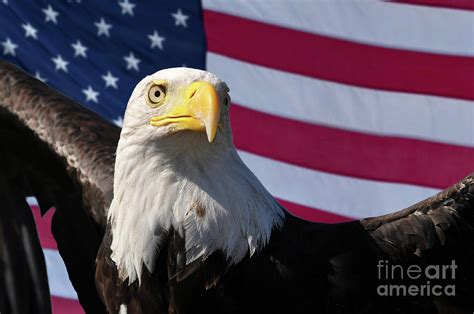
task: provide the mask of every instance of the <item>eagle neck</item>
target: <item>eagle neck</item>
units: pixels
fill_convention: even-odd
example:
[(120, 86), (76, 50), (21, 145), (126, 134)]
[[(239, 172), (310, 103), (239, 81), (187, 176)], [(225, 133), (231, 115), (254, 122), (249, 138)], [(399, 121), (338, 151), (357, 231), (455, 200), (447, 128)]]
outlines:
[[(185, 240), (186, 262), (190, 263), (199, 258), (204, 258), (216, 251), (221, 251), (230, 264), (235, 264), (247, 255), (251, 255), (263, 248), (270, 238), (272, 229), (281, 225), (284, 212), (274, 199), (242, 161), (233, 146), (205, 146), (201, 143), (193, 142), (185, 143), (175, 140), (174, 144), (165, 142), (152, 145), (142, 145), (137, 141), (130, 142), (125, 138), (120, 140), (117, 150), (114, 185), (114, 197), (109, 212), (109, 218), (112, 234), (112, 258), (118, 266), (120, 276), (124, 281), (127, 277), (130, 283), (140, 278), (143, 266), (147, 268), (151, 273), (154, 269), (157, 255), (165, 243), (168, 230), (176, 229)], [(176, 149), (177, 145), (184, 150)]]

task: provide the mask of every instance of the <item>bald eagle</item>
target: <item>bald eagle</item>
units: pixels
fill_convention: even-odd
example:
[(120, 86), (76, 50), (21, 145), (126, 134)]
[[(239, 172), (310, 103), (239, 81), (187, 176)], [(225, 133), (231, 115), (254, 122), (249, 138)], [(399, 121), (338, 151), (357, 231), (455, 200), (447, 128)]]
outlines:
[[(434, 196), (393, 214), (338, 224), (311, 223), (293, 216), (279, 205), (239, 157), (233, 144), (229, 115), (229, 87), (212, 73), (188, 68), (165, 69), (146, 77), (135, 87), (128, 103), (122, 130), (5, 62), (0, 65), (0, 294), (0, 311), (7, 313), (46, 313), (50, 311), (44, 262), (31, 215), (24, 197), (35, 196), (43, 213), (55, 206), (52, 230), (74, 287), (85, 310), (91, 313), (455, 313), (472, 312), (474, 296), (474, 176), (468, 176), (457, 184)], [(448, 265), (455, 263), (456, 277), (445, 283), (456, 287), (455, 295), (439, 294), (393, 297), (381, 294), (380, 268), (392, 265), (408, 268), (413, 266)], [(431, 283), (413, 281), (414, 285)]]

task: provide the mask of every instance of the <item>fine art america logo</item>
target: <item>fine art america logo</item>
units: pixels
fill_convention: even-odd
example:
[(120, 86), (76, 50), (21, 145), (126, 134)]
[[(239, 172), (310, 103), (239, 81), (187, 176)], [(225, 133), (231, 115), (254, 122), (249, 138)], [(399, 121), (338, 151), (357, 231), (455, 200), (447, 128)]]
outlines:
[(406, 266), (391, 264), (386, 260), (379, 260), (377, 265), (379, 285), (377, 287), (377, 294), (381, 296), (412, 296), (416, 297), (437, 296), (455, 296), (455, 286), (453, 283), (456, 277), (456, 272), (457, 266), (454, 260), (449, 265), (429, 265), (425, 266), (411, 265)]

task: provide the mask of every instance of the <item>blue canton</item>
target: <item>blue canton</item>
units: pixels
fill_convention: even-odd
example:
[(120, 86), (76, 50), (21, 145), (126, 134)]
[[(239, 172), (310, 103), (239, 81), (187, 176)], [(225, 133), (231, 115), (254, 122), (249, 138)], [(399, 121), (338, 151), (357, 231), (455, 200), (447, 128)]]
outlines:
[(0, 0), (0, 57), (21, 67), (28, 72), (114, 123), (121, 125), (123, 113), (130, 95), (136, 83), (145, 76), (163, 68), (185, 66), (204, 69), (206, 44), (202, 18), (202, 11), (200, 1), (175, 0), (171, 1), (145, 1), (131, 0), (109, 1), (78, 0), (70, 1), (28, 1)]

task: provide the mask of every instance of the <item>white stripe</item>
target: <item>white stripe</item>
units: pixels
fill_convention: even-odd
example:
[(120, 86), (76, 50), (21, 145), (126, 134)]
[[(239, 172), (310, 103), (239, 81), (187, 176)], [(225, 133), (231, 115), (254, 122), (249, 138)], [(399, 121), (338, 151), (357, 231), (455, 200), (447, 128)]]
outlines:
[(402, 209), (435, 194), (439, 190), (403, 184), (380, 182), (341, 176), (313, 170), (273, 160), (239, 150), (239, 154), (247, 165), (262, 182), (272, 195), (285, 200), (345, 216), (358, 218), (381, 215)]
[(207, 53), (207, 68), (229, 84), (231, 89), (230, 93), (233, 102), (252, 109), (283, 117), (316, 124), (380, 135), (407, 137), (468, 146), (474, 146), (474, 102), (470, 101), (426, 95), (383, 91), (357, 87), (325, 81), (255, 65), (212, 53)]
[(380, 46), (439, 53), (470, 56), (474, 56), (474, 14), (469, 11), (417, 6), (385, 2), (351, 1), (316, 1), (312, 0), (300, 1), (296, 4), (283, 0), (264, 1), (254, 0), (229, 1), (225, 0), (203, 0), (203, 8), (298, 30), (359, 42)]
[(53, 296), (72, 299), (78, 299), (77, 294), (72, 285), (69, 278), (66, 268), (62, 259), (58, 251), (50, 249), (43, 249), (44, 256), (45, 256), (48, 278), (50, 293)]
[(31, 206), (38, 206), (38, 203), (36, 198), (34, 197), (27, 197), (26, 199), (28, 204)]

